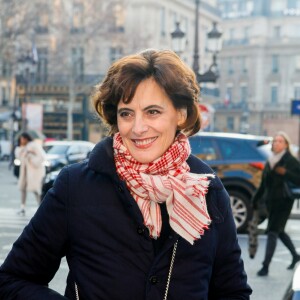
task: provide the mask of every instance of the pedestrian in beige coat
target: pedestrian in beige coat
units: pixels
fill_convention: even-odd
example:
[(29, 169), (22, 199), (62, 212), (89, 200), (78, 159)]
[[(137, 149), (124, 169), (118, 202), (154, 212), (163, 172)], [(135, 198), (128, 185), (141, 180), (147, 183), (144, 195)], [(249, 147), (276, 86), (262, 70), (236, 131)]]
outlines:
[(21, 192), (21, 208), (18, 214), (25, 215), (25, 208), (26, 202), (27, 192), (33, 192), (37, 200), (38, 204), (40, 204), (40, 199), (42, 183), (43, 178), (45, 175), (45, 167), (44, 163), (46, 156), (44, 151), (41, 145), (34, 141), (28, 133), (25, 132), (20, 135), (20, 146), (16, 148), (15, 153), (16, 158), (19, 158), (21, 163), (20, 168), (20, 172), (18, 184), (19, 188)]

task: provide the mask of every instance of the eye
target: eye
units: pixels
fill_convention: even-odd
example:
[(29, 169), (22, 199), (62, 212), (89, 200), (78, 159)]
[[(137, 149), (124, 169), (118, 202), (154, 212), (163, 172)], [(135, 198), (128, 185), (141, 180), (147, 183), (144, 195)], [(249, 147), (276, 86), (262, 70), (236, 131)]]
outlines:
[(149, 111), (148, 109), (148, 114), (151, 115), (156, 115), (161, 113), (159, 110), (155, 109), (150, 109)]
[(121, 111), (119, 114), (119, 116), (123, 118), (127, 118), (131, 116), (131, 112), (129, 111)]

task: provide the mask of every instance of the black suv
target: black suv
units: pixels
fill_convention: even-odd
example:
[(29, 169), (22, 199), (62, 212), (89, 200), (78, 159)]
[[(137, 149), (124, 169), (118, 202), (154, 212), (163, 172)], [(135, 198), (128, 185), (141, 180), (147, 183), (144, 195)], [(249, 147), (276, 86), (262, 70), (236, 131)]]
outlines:
[(193, 154), (209, 164), (222, 181), (229, 194), (233, 213), (238, 233), (245, 232), (249, 220), (252, 216), (252, 211), (250, 203), (252, 195), (260, 184), (261, 176), (264, 165), (268, 157), (271, 153), (271, 144), (272, 140), (270, 137), (228, 133), (221, 133), (199, 132), (198, 134), (189, 138)]

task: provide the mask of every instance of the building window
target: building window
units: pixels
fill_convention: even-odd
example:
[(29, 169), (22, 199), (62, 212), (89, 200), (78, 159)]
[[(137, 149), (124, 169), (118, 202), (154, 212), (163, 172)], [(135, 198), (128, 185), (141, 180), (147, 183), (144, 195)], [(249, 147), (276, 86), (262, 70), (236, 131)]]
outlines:
[(232, 87), (230, 86), (226, 88), (226, 91), (224, 99), (224, 105), (227, 106), (231, 103), (232, 97)]
[(240, 99), (241, 103), (246, 103), (247, 101), (248, 87), (246, 86), (241, 86), (240, 89)]
[(2, 76), (5, 77), (10, 77), (12, 74), (12, 64), (10, 62), (6, 61), (3, 60), (2, 63)]
[(5, 104), (7, 100), (6, 95), (6, 88), (4, 87), (1, 88), (2, 92), (2, 96), (1, 99), (2, 97), (1, 101), (2, 105), (6, 105)]
[(227, 70), (228, 74), (233, 74), (234, 72), (233, 66), (233, 62), (232, 58), (228, 58), (227, 65)]
[(281, 26), (275, 26), (273, 29), (273, 37), (276, 38), (280, 38), (281, 34)]
[(84, 8), (83, 3), (74, 3), (73, 7), (72, 24), (71, 32), (74, 33), (79, 33), (83, 31), (84, 25)]
[(75, 79), (78, 80), (83, 80), (84, 74), (84, 48), (80, 47), (76, 48), (72, 48), (72, 58), (73, 74)]
[(165, 37), (166, 35), (166, 12), (165, 7), (162, 7), (160, 10), (160, 33), (161, 37)]
[(49, 19), (48, 7), (43, 5), (38, 5), (37, 8), (38, 13), (37, 16), (37, 25), (35, 29), (35, 32), (38, 34), (44, 34), (48, 33)]
[(244, 56), (240, 58), (241, 66), (241, 73), (245, 74), (248, 72), (248, 68), (247, 64), (248, 66), (248, 61), (247, 57), (244, 57)]
[(250, 32), (250, 28), (251, 27), (247, 26), (244, 28), (244, 39), (247, 40), (249, 39)]
[(121, 58), (123, 55), (123, 48), (121, 47), (111, 47), (110, 50), (110, 63), (112, 63), (117, 60)]
[(272, 55), (272, 73), (278, 73), (279, 69), (279, 59), (278, 55)]
[(40, 82), (45, 82), (47, 81), (48, 71), (48, 49), (46, 48), (38, 48), (37, 51), (37, 58), (36, 58), (38, 63), (37, 70), (37, 81)]
[(125, 30), (125, 19), (124, 10), (121, 4), (116, 4), (114, 7), (114, 14), (115, 24), (115, 28), (117, 32), (124, 32)]
[(299, 100), (300, 100), (300, 86), (295, 86), (294, 89), (294, 99)]
[(228, 131), (234, 131), (234, 117), (230, 116), (228, 116), (227, 119), (227, 126), (226, 126)]
[(277, 104), (278, 102), (278, 87), (276, 86), (271, 86), (271, 104)]

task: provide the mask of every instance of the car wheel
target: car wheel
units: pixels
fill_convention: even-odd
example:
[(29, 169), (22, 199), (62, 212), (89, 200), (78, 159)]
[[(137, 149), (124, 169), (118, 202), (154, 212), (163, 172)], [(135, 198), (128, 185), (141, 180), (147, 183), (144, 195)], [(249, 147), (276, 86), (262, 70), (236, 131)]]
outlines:
[(250, 205), (250, 200), (248, 196), (242, 193), (237, 191), (229, 190), (228, 193), (229, 193), (231, 206), (234, 219), (237, 228), (237, 232), (240, 233), (246, 232), (247, 226), (252, 214), (252, 211)]

